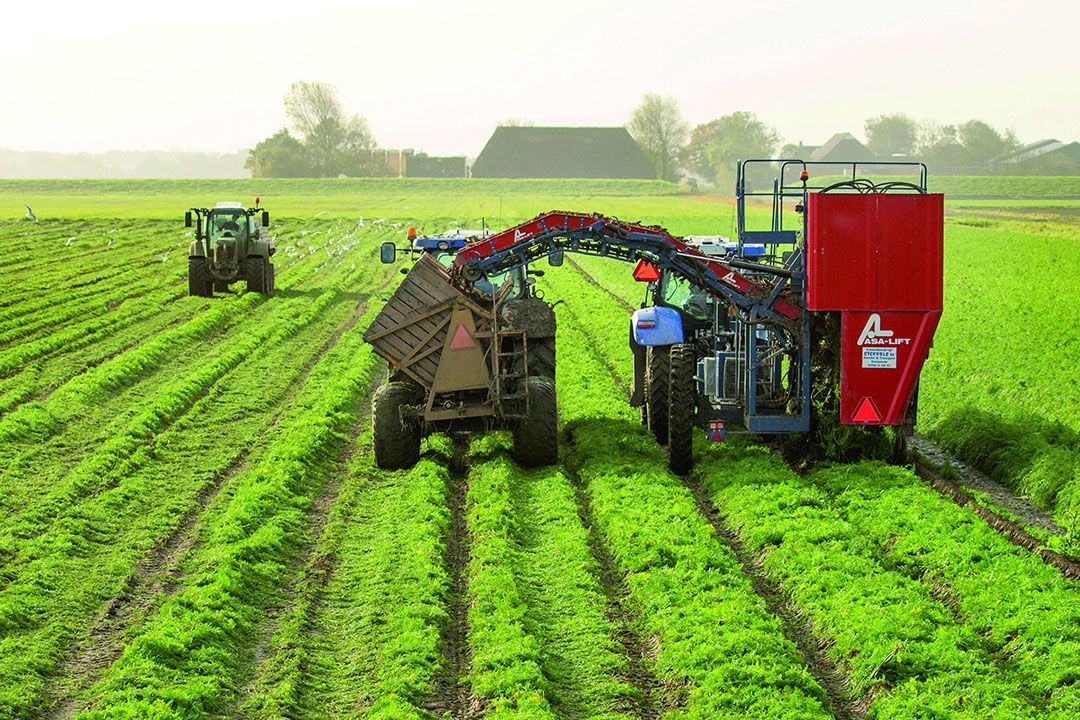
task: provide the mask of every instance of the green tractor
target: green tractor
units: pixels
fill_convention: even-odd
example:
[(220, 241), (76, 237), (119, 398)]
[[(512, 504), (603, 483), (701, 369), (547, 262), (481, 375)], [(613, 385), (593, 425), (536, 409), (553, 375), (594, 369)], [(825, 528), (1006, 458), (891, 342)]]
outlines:
[(244, 208), (239, 202), (221, 202), (214, 208), (193, 208), (185, 213), (185, 225), (189, 228), (195, 226), (195, 239), (189, 246), (189, 296), (211, 297), (214, 291), (226, 291), (230, 283), (246, 279), (248, 291), (270, 296), (274, 289), (274, 267), (270, 260), (276, 249), (266, 229), (269, 225), (269, 212), (259, 209), (257, 197), (254, 208)]

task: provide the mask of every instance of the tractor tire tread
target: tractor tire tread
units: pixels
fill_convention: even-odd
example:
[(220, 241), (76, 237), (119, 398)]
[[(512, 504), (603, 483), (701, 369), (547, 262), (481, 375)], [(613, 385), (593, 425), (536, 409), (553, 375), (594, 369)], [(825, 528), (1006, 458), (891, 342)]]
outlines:
[(372, 402), (372, 417), (373, 451), (376, 464), (379, 468), (391, 470), (412, 468), (419, 460), (420, 452), (421, 428), (417, 425), (409, 425), (402, 421), (400, 408), (418, 402), (418, 392), (415, 384), (403, 382), (388, 382), (380, 387), (375, 393)]
[(528, 468), (550, 465), (558, 462), (558, 417), (555, 386), (550, 379), (542, 377), (528, 377), (527, 382), (527, 390), (529, 411), (527, 418), (516, 425), (513, 430), (512, 456), (517, 465)]
[(695, 377), (696, 357), (693, 345), (688, 344), (672, 345), (670, 356), (668, 431), (669, 467), (675, 474), (684, 475), (689, 472), (693, 464), (693, 432), (697, 390)]
[(645, 406), (648, 426), (659, 444), (666, 445), (668, 441), (668, 419), (670, 360), (670, 348), (666, 346), (649, 346), (646, 351)]
[(212, 297), (213, 293), (213, 283), (206, 257), (189, 257), (188, 277), (189, 283), (189, 296), (198, 297)]
[(529, 376), (548, 378), (554, 385), (556, 378), (556, 346), (554, 337), (530, 339), (528, 344), (529, 360)]

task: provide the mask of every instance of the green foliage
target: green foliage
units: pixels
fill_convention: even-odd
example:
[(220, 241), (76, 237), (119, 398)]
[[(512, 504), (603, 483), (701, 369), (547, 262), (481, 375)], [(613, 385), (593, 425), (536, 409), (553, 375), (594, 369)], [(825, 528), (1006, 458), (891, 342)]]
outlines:
[(775, 129), (767, 125), (752, 112), (738, 111), (695, 127), (686, 146), (680, 151), (679, 158), (683, 166), (710, 180), (728, 180), (734, 178), (736, 164), (740, 159), (774, 157), (781, 138)]
[(959, 140), (972, 155), (975, 160), (981, 163), (986, 163), (993, 159), (1018, 147), (1019, 143), (1016, 137), (1011, 130), (1000, 132), (981, 120), (971, 120), (960, 125), (958, 129)]
[(283, 128), (277, 133), (259, 142), (251, 151), (244, 168), (250, 170), (253, 178), (302, 178), (316, 176), (315, 168), (304, 145)]
[(688, 128), (674, 97), (663, 97), (655, 93), (646, 93), (643, 97), (641, 104), (632, 112), (627, 129), (656, 168), (658, 177), (662, 180), (674, 180), (675, 176), (677, 156), (686, 139)]
[(916, 122), (906, 115), (901, 113), (875, 116), (866, 120), (864, 128), (867, 139), (867, 147), (880, 157), (889, 157), (896, 154), (909, 156), (914, 153), (918, 135)]

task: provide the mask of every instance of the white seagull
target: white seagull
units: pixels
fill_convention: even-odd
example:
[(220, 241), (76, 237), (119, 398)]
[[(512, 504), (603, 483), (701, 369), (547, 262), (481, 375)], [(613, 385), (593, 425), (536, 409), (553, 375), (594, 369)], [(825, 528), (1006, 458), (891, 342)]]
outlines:
[(27, 212), (25, 218), (34, 222), (38, 222), (38, 218), (29, 205), (25, 205)]

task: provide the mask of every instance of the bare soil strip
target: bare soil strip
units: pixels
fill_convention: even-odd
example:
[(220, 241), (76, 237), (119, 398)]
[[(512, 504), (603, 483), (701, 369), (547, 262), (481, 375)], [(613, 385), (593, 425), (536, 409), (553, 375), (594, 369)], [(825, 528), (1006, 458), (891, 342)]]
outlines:
[(483, 714), (483, 708), (472, 692), (468, 681), (471, 662), (471, 651), (468, 641), (468, 578), (469, 548), (466, 501), (467, 483), (469, 468), (467, 458), (468, 440), (466, 435), (453, 435), (453, 457), (450, 464), (450, 485), (448, 498), (451, 514), (449, 534), (446, 540), (446, 570), (451, 582), (446, 602), (449, 621), (443, 632), (442, 642), (445, 666), (435, 679), (431, 697), (424, 708), (440, 716), (463, 720), (478, 718)]
[(956, 504), (970, 509), (996, 531), (1007, 538), (1014, 544), (1036, 554), (1047, 564), (1057, 569), (1066, 577), (1073, 580), (1080, 580), (1080, 561), (1068, 557), (1042, 547), (1042, 542), (1011, 520), (1007, 519), (979, 504), (973, 496), (963, 490), (954, 482), (943, 477), (924, 463), (915, 463), (916, 473), (940, 493), (952, 499)]
[(1028, 527), (1032, 527), (1060, 536), (1066, 535), (1067, 531), (1059, 526), (1050, 515), (1027, 500), (1018, 496), (1008, 487), (988, 477), (977, 469), (959, 461), (952, 457), (942, 448), (920, 436), (915, 436), (909, 441), (912, 449), (938, 467), (950, 467), (961, 479), (961, 486), (976, 490), (989, 496), (994, 504), (1003, 507), (1016, 516)]
[(640, 699), (632, 710), (642, 720), (659, 720), (663, 712), (677, 708), (681, 703), (682, 687), (666, 686), (653, 672), (656, 648), (654, 644), (647, 643), (634, 629), (636, 617), (627, 605), (629, 591), (599, 533), (593, 517), (591, 503), (581, 480), (568, 464), (563, 469), (573, 488), (580, 520), (588, 534), (590, 552), (600, 569), (600, 583), (607, 600), (605, 614), (617, 632), (616, 637), (628, 662), (627, 675), (624, 679), (639, 691)]
[(839, 720), (863, 720), (869, 707), (870, 697), (857, 702), (850, 700), (850, 683), (845, 673), (835, 664), (826, 651), (828, 643), (817, 637), (798, 609), (778, 584), (769, 577), (759, 558), (748, 551), (736, 532), (728, 526), (712, 503), (700, 482), (684, 478), (684, 484), (692, 494), (698, 509), (712, 527), (716, 535), (735, 555), (749, 579), (756, 594), (763, 599), (769, 612), (780, 620), (784, 636), (798, 647), (812, 675), (827, 694), (830, 712)]
[[(247, 470), (252, 447), (248, 447), (210, 484), (203, 488), (172, 533), (140, 560), (128, 578), (124, 590), (108, 602), (104, 610), (94, 622), (86, 636), (69, 649), (57, 672), (58, 682), (50, 689), (46, 705), (52, 707), (43, 717), (47, 720), (66, 720), (84, 709), (78, 699), (78, 695), (99, 680), (103, 673), (122, 653), (125, 634), (137, 619), (145, 616), (181, 587), (182, 561), (199, 547), (200, 539), (196, 531), (203, 516), (214, 500), (233, 478)], [(366, 312), (367, 302), (362, 302), (305, 363), (296, 381), (279, 404), (279, 411), (263, 434), (270, 433), (279, 423), (285, 410), (318, 360), (336, 344), (341, 335), (356, 324)], [(332, 503), (327, 498), (326, 509)]]

